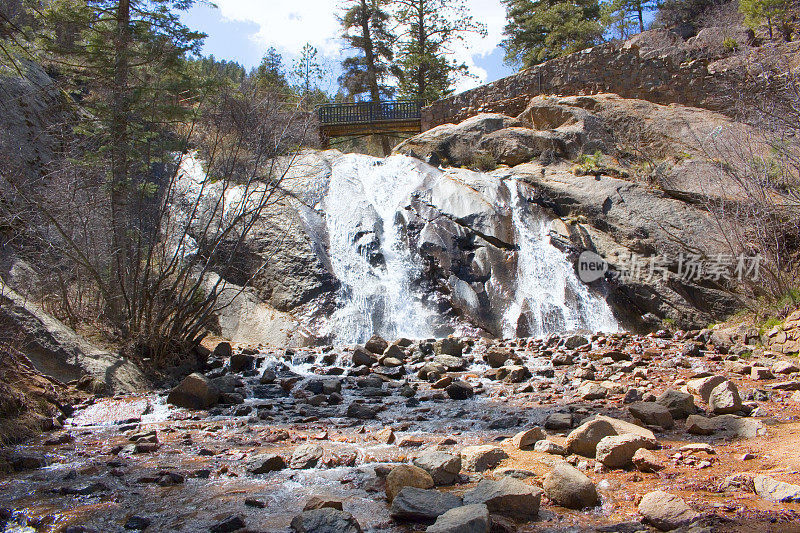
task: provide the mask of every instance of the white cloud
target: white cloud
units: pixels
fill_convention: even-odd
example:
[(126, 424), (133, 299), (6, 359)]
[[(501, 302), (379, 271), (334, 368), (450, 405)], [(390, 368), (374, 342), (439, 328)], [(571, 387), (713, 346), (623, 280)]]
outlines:
[[(307, 42), (319, 49), (321, 54), (331, 61), (338, 62), (344, 55), (343, 46), (339, 38), (341, 29), (335, 15), (340, 11), (341, 3), (337, 0), (215, 0), (224, 18), (235, 21), (256, 23), (260, 30), (250, 37), (261, 53), (271, 46), (295, 57)], [(488, 36), (469, 35), (462, 43), (457, 43), (454, 48), (454, 57), (466, 63), (478, 79), (466, 79), (457, 87), (460, 91), (486, 81), (487, 72), (475, 65), (475, 58), (491, 53), (499, 43), (505, 19), (505, 11), (500, 0), (469, 0), (468, 4), (475, 19), (487, 25)]]

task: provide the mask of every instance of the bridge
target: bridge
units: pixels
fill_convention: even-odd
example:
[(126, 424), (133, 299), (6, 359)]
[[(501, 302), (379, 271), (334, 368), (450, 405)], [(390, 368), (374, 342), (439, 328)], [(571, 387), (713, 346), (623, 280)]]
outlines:
[(330, 139), (336, 137), (375, 135), (395, 135), (399, 133), (421, 133), (421, 114), (422, 102), (415, 100), (404, 100), (402, 101), (368, 102), (337, 104), (329, 104), (318, 106), (317, 111), (320, 127), (320, 136), (324, 146), (328, 146)]

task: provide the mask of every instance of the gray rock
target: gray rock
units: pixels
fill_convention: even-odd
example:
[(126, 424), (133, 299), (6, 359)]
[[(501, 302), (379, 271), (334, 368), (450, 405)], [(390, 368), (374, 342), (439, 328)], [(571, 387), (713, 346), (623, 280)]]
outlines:
[(687, 385), (687, 390), (691, 393), (699, 396), (704, 402), (708, 403), (712, 391), (716, 386), (728, 380), (723, 376), (716, 375), (718, 376), (712, 376), (690, 380)]
[(248, 464), (248, 470), (254, 474), (261, 474), (285, 469), (287, 465), (285, 460), (282, 456), (275, 454), (263, 454), (253, 457)]
[(656, 443), (637, 435), (629, 435), (621, 435), (604, 437), (598, 444), (596, 448), (596, 460), (600, 462), (607, 467), (613, 469), (627, 468), (632, 465), (632, 459), (637, 450), (644, 448), (652, 448)]
[(373, 335), (365, 344), (365, 349), (377, 355), (381, 355), (385, 352), (389, 345), (388, 342), (378, 335)]
[(461, 457), (443, 452), (435, 451), (429, 451), (421, 455), (413, 460), (414, 465), (419, 467), (428, 472), (433, 479), (436, 485), (449, 485), (455, 482), (461, 469)]
[(465, 470), (473, 472), (482, 472), (497, 466), (500, 462), (508, 457), (507, 453), (499, 447), (491, 445), (478, 445), (476, 446), (470, 446), (463, 448), (460, 452), (462, 462), (462, 466)]
[(316, 467), (324, 453), (324, 448), (318, 444), (310, 443), (299, 446), (295, 449), (291, 457), (289, 464), (290, 468), (295, 469), (306, 469)]
[(602, 438), (615, 435), (632, 434), (655, 440), (653, 433), (646, 429), (624, 421), (604, 416), (598, 416), (593, 419), (584, 423), (569, 434), (567, 438), (567, 450), (571, 453), (593, 458), (596, 454), (596, 447)]
[(378, 412), (373, 408), (365, 404), (357, 402), (352, 402), (348, 407), (346, 413), (348, 417), (353, 418), (365, 420), (370, 420), (376, 418)]
[(690, 525), (698, 519), (700, 515), (688, 506), (681, 498), (663, 491), (658, 490), (647, 494), (643, 497), (638, 507), (639, 512), (643, 515), (645, 521), (662, 531), (669, 531)]
[(733, 382), (726, 380), (712, 389), (708, 401), (709, 406), (714, 414), (730, 414), (735, 413), (741, 410), (742, 404), (737, 387)]
[(457, 380), (447, 386), (445, 390), (450, 398), (456, 400), (464, 400), (474, 397), (474, 392), (473, 387), (469, 384), (463, 381)]
[(545, 495), (556, 504), (573, 509), (581, 509), (597, 505), (598, 497), (595, 485), (587, 476), (569, 464), (565, 462), (557, 464), (553, 470), (546, 476), (543, 485)]
[(390, 514), (393, 519), (400, 521), (410, 521), (431, 522), (447, 511), (462, 505), (462, 499), (454, 494), (407, 486), (402, 488), (391, 503)]
[(646, 425), (657, 426), (666, 429), (672, 428), (674, 424), (673, 418), (668, 408), (657, 402), (638, 402), (629, 406), (628, 409), (631, 415)]
[(356, 520), (350, 513), (331, 508), (323, 508), (303, 512), (292, 520), (291, 525), (292, 530), (296, 533), (362, 533), (362, 529)]
[(182, 380), (180, 384), (171, 390), (167, 398), (167, 402), (174, 405), (191, 409), (206, 409), (217, 404), (220, 397), (220, 391), (204, 376), (198, 373), (193, 373)]
[(535, 426), (533, 428), (519, 432), (512, 439), (512, 443), (516, 448), (521, 449), (535, 445), (539, 441), (546, 439), (547, 435), (542, 428)]
[(449, 371), (458, 371), (462, 370), (467, 367), (467, 362), (463, 358), (456, 356), (445, 354), (441, 355), (434, 356), (433, 363), (438, 364), (444, 367)]
[(690, 394), (685, 393), (671, 389), (667, 389), (662, 394), (657, 397), (656, 402), (668, 409), (673, 419), (683, 419), (694, 413), (696, 409), (694, 402), (694, 397)]
[(509, 477), (503, 477), (500, 481), (483, 480), (474, 488), (464, 494), (464, 505), (485, 504), (491, 513), (521, 519), (528, 519), (535, 517), (538, 513), (541, 500), (542, 490), (538, 488)]
[(549, 440), (540, 440), (535, 444), (534, 449), (537, 452), (564, 456), (568, 453), (566, 449), (562, 446)]
[(483, 504), (476, 504), (472, 505), (467, 505), (449, 510), (440, 516), (435, 523), (426, 529), (426, 533), (489, 533), (490, 529), (490, 515), (487, 506)]
[(794, 485), (782, 481), (778, 481), (769, 476), (763, 475), (756, 475), (753, 479), (753, 484), (755, 492), (761, 497), (769, 501), (786, 503), (791, 502), (800, 502), (800, 485)]

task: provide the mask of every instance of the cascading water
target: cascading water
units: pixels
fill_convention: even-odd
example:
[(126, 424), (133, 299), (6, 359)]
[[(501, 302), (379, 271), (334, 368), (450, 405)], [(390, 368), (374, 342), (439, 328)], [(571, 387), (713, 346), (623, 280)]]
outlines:
[(601, 298), (592, 293), (577, 277), (567, 257), (550, 243), (550, 221), (538, 207), (529, 203), (520, 190), (520, 183), (511, 180), (508, 184), (510, 192), (512, 215), (518, 250), (517, 271), (517, 283), (514, 298), (505, 312), (503, 328), (505, 337), (513, 337), (523, 333), (527, 336), (539, 336), (551, 333), (579, 330), (614, 332), (620, 330), (608, 304)]
[(329, 255), (334, 273), (342, 285), (339, 297), (339, 307), (328, 324), (337, 343), (365, 342), (375, 332), (387, 338), (424, 338), (432, 335), (430, 324), (431, 313), (411, 288), (412, 281), (419, 278), (419, 268), (413, 263), (408, 245), (403, 238), (403, 209), (408, 203), (412, 192), (424, 186), (426, 180), (434, 178), (436, 174), (415, 160), (398, 156), (380, 160), (371, 157), (351, 154), (338, 159), (333, 165), (328, 192), (323, 204), (329, 239)]
[(420, 253), (410, 248), (408, 223), (412, 215), (408, 211), (415, 195), (425, 196), (425, 204), (434, 209), (457, 210), (442, 218), (466, 220), (477, 214), (479, 220), (494, 219), (512, 235), (518, 250), (512, 257), (517, 266), (512, 280), (491, 278), (498, 296), (492, 305), (499, 305), (503, 321), (497, 328), (506, 336), (536, 336), (573, 330), (618, 331), (618, 326), (608, 305), (577, 278), (567, 257), (549, 242), (550, 221), (540, 208), (527, 202), (517, 181), (462, 171), (446, 173), (410, 157), (394, 156), (384, 159), (348, 154), (333, 161), (328, 191), (321, 207), (327, 229), (330, 266), (342, 285), (337, 298), (337, 309), (327, 323), (325, 332), (338, 344), (362, 343), (375, 333), (389, 339), (401, 337), (424, 338), (434, 336), (434, 324), (441, 321), (434, 310), (426, 304), (418, 283), (425, 273), (417, 262)]

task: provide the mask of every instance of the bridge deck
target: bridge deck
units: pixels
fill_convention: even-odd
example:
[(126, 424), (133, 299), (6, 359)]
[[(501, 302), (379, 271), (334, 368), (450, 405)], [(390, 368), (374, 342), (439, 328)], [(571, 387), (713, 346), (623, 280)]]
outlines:
[(320, 126), (320, 132), (323, 142), (327, 143), (327, 139), (334, 137), (366, 135), (371, 134), (416, 133), (421, 132), (421, 112), (422, 102), (413, 100), (401, 101), (370, 102), (339, 104), (330, 104), (319, 106), (317, 110)]

